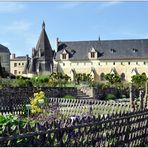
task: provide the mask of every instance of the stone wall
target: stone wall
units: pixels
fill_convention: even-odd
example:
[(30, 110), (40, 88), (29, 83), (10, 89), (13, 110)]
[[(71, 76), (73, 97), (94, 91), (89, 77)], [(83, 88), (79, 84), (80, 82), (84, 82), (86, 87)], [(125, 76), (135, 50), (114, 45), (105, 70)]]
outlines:
[[(113, 88), (107, 88), (101, 89), (94, 87), (82, 87), (80, 90), (87, 95), (94, 98), (94, 99), (98, 99), (101, 100), (99, 99), (104, 99), (105, 95), (110, 93), (115, 95), (115, 97), (116, 95), (118, 99), (122, 97), (122, 95), (124, 95), (129, 98), (129, 89), (122, 89), (124, 90)], [(137, 93), (136, 96), (138, 96)]]
[(45, 94), (45, 96), (49, 98), (50, 97), (64, 97), (65, 95), (69, 95), (76, 96), (77, 94), (77, 89), (72, 87), (67, 88), (67, 87), (64, 88), (60, 87), (62, 88), (56, 87), (44, 87), (40, 88), (26, 87), (20, 88), (22, 87), (18, 87), (14, 88), (8, 88), (0, 89), (0, 105), (4, 105), (5, 107), (5, 105), (10, 103), (11, 102), (13, 104), (22, 104), (29, 103), (30, 97), (33, 97), (33, 95), (35, 92), (39, 92), (41, 89)]

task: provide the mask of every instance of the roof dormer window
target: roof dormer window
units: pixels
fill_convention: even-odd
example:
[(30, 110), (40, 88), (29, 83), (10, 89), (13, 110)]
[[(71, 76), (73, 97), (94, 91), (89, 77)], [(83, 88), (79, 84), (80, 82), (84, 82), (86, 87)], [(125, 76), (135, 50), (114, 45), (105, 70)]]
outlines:
[(97, 59), (97, 51), (92, 47), (89, 53), (88, 54), (88, 58), (91, 59)]
[(134, 48), (132, 49), (134, 53), (138, 52), (138, 49)]
[(111, 53), (115, 53), (116, 51), (116, 50), (112, 48), (110, 49)]
[(65, 49), (60, 55), (61, 60), (65, 60), (69, 59), (69, 55), (67, 51)]
[(91, 58), (95, 58), (95, 52), (91, 52)]
[(66, 59), (66, 54), (62, 54), (62, 59)]

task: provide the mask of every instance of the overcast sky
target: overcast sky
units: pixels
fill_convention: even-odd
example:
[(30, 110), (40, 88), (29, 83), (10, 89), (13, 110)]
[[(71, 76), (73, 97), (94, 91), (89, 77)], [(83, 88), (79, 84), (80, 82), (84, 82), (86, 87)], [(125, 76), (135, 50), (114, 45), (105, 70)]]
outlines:
[(11, 53), (15, 53), (19, 56), (29, 54), (31, 56), (32, 48), (35, 47), (41, 31), (41, 26), (44, 19), (46, 26), (46, 30), (52, 47), (55, 48), (55, 41), (58, 36), (61, 41), (89, 40), (97, 40), (100, 35), (100, 40), (121, 39), (141, 39), (148, 38), (148, 2), (121, 2), (116, 1), (112, 2), (10, 2), (0, 2), (0, 43), (8, 47)]

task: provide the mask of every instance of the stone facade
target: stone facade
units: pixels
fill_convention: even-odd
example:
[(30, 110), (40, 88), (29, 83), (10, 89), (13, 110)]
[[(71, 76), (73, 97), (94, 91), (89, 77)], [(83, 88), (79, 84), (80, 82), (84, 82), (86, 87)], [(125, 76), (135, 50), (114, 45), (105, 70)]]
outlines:
[(12, 54), (10, 61), (10, 65), (11, 69), (10, 72), (15, 75), (22, 75), (23, 73), (24, 68), (27, 61), (27, 59), (28, 55), (24, 56), (17, 56), (17, 58), (15, 54)]
[(55, 60), (55, 64), (59, 65), (57, 67), (58, 72), (60, 72), (64, 73), (68, 75), (72, 78), (72, 80), (74, 79), (73, 76), (74, 75), (72, 69), (76, 70), (75, 71), (75, 73), (84, 73), (88, 74), (91, 73), (95, 81), (102, 81), (104, 80), (102, 76), (103, 76), (103, 74), (111, 73), (115, 73), (115, 72), (121, 76), (123, 80), (130, 81), (131, 81), (131, 76), (139, 73), (140, 74), (145, 73), (148, 77), (148, 59), (131, 59), (127, 60), (95, 60), (77, 61), (64, 60), (57, 62)]
[(99, 39), (94, 41), (72, 41), (66, 42), (60, 41), (57, 37), (56, 44), (57, 49), (55, 53), (53, 49), (52, 49), (45, 30), (45, 23), (43, 22), (42, 26), (42, 30), (39, 39), (37, 43), (36, 48), (33, 48), (32, 53), (32, 58), (27, 60), (24, 69), (23, 75), (26, 76), (31, 77), (35, 75), (45, 74), (49, 74), (53, 72), (60, 72), (66, 74), (71, 77), (71, 80), (74, 80), (76, 73), (82, 73), (91, 74), (95, 81), (104, 81), (104, 75), (108, 73), (116, 73), (121, 76), (123, 81), (131, 81), (131, 77), (132, 75), (145, 73), (148, 77), (148, 39), (140, 39), (134, 40), (136, 39), (124, 40), (103, 40)]
[[(57, 40), (57, 52), (55, 58), (54, 65), (56, 65), (57, 72), (61, 72), (66, 74), (71, 77), (72, 80), (74, 80), (75, 74), (78, 73), (82, 73), (91, 74), (94, 80), (97, 81), (104, 81), (104, 75), (108, 73), (116, 73), (122, 77), (120, 78), (124, 81), (131, 81), (131, 76), (144, 73), (148, 76), (148, 39), (126, 40), (100, 40), (100, 37), (99, 40), (91, 41), (73, 41), (65, 42)], [(63, 54), (67, 54), (64, 58)]]

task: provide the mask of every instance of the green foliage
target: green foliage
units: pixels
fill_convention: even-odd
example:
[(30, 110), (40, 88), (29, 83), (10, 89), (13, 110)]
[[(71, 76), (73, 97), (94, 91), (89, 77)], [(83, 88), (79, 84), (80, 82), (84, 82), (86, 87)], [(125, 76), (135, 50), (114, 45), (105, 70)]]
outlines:
[(132, 78), (132, 83), (134, 84), (139, 88), (143, 88), (144, 87), (146, 82), (148, 78), (147, 79), (146, 75), (142, 74), (137, 74), (139, 75), (133, 75)]
[(42, 107), (46, 105), (46, 99), (45, 95), (43, 91), (38, 92), (40, 93), (34, 93), (34, 97), (32, 98), (31, 99), (31, 113), (42, 113), (43, 112), (43, 108)]
[(32, 82), (30, 80), (26, 80), (21, 78), (17, 79), (15, 81), (17, 87), (29, 87), (33, 86)]
[(14, 84), (14, 80), (8, 79), (4, 79), (0, 78), (0, 88), (9, 87), (10, 87), (14, 86), (15, 82)]
[(70, 78), (68, 75), (60, 73), (52, 73), (49, 77), (49, 79), (48, 86), (53, 87), (60, 87), (67, 86), (65, 85), (69, 82)]
[(113, 100), (117, 99), (115, 95), (110, 93), (105, 96), (105, 100)]
[(105, 79), (111, 84), (114, 84), (121, 83), (121, 79), (119, 75), (115, 74), (114, 74), (109, 73), (105, 75)]
[(20, 127), (24, 127), (26, 123), (30, 123), (28, 124), (33, 125), (38, 122), (35, 120), (29, 119), (28, 121), (28, 118), (20, 118), (15, 115), (0, 115), (0, 136), (2, 132), (6, 127), (10, 126), (8, 127), (12, 127), (11, 128), (13, 131), (18, 124)]
[(31, 78), (31, 81), (34, 87), (44, 87), (48, 86), (49, 76), (43, 76), (45, 75), (41, 76), (35, 76)]
[(17, 116), (9, 115), (0, 115), (0, 133), (1, 133), (3, 129), (7, 126), (11, 126), (11, 128), (15, 128), (16, 125), (18, 125), (22, 126), (23, 125), (23, 121), (18, 119), (18, 117)]
[(62, 98), (69, 99), (76, 99), (74, 96), (70, 95), (66, 95)]
[(93, 84), (92, 81), (93, 83), (92, 75), (84, 73), (77, 73), (75, 76), (75, 80), (76, 84), (80, 84), (81, 81), (87, 82), (92, 85)]

